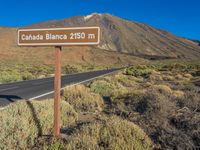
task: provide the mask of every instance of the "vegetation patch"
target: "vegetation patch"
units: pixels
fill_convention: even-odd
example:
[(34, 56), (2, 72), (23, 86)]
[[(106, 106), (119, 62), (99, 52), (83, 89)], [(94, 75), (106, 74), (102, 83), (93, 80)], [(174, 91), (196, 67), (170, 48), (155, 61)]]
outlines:
[[(3, 110), (0, 110), (0, 149), (10, 150), (11, 149), (29, 149), (34, 146), (36, 140), (39, 136), (52, 134), (53, 120), (53, 100), (46, 100), (44, 101), (20, 101), (12, 104)], [(66, 127), (67, 126), (77, 120), (77, 114), (73, 108), (66, 102), (62, 101), (61, 106), (61, 114), (62, 126)]]
[(169, 86), (163, 84), (159, 84), (157, 85), (153, 85), (153, 88), (159, 91), (160, 93), (165, 94), (172, 94), (173, 91), (172, 90)]
[[(3, 83), (8, 83), (18, 81), (35, 79), (40, 78), (51, 77), (54, 72), (54, 67), (53, 65), (45, 64), (16, 64), (12, 65), (8, 64), (1, 64), (0, 62), (0, 84)], [(63, 66), (62, 67), (62, 73), (65, 74), (69, 74), (82, 72), (96, 70), (105, 69), (105, 67), (97, 66), (89, 65), (91, 66), (75, 65), (65, 65)]]
[[(53, 102), (48, 101), (40, 102), (31, 102), (24, 101), (13, 104), (4, 110), (1, 110), (0, 119), (0, 144), (0, 149), (48, 149), (52, 150), (61, 149), (198, 149), (200, 146), (200, 95), (199, 78), (198, 73), (200, 66), (197, 62), (191, 63), (171, 62), (143, 65), (131, 67), (122, 72), (96, 80), (86, 85), (81, 85), (68, 88), (63, 92), (62, 113), (62, 123), (63, 127), (62, 132), (63, 137), (59, 139), (55, 139), (49, 136), (37, 136), (41, 135), (52, 134)], [(21, 73), (25, 72), (24, 80), (25, 79), (45, 74), (46, 76), (50, 71), (47, 67), (45, 72), (36, 70), (31, 70), (31, 66), (29, 71), (27, 68), (26, 71), (21, 69)], [(66, 66), (64, 70), (68, 73), (81, 71), (82, 69), (75, 65), (73, 66)], [(22, 74), (18, 74), (18, 68), (15, 71), (3, 68), (5, 72), (13, 71), (17, 76), (12, 79), (22, 79)], [(86, 69), (95, 69), (91, 66)]]
[(62, 141), (53, 143), (44, 147), (47, 149), (54, 149), (59, 147), (59, 149), (67, 149), (71, 150), (84, 149), (132, 149), (145, 150), (152, 149), (153, 145), (151, 141), (147, 135), (146, 135), (142, 129), (133, 123), (130, 122), (119, 118), (115, 116), (110, 116), (112, 117), (101, 117), (101, 119), (97, 121), (88, 124), (84, 124), (71, 135), (70, 140), (66, 143)]
[(150, 75), (152, 71), (153, 70), (144, 65), (140, 65), (142, 66), (136, 66), (135, 68), (135, 66), (127, 68), (126, 70), (125, 68), (124, 74), (127, 75), (131, 75), (136, 77), (140, 76), (144, 77), (149, 75), (149, 73)]
[(92, 112), (101, 111), (104, 105), (103, 100), (100, 95), (97, 94), (90, 91), (91, 90), (83, 85), (78, 85), (76, 86), (70, 87), (65, 89), (63, 97), (63, 99), (71, 104), (77, 112)]
[(26, 80), (35, 79), (43, 77), (47, 77), (51, 75), (49, 74), (52, 74), (54, 69), (53, 70), (53, 66), (47, 65), (17, 65), (17, 64), (14, 66), (1, 66), (1, 64), (0, 63), (0, 68), (1, 72), (0, 73), (0, 83), (8, 83), (18, 81)]
[[(136, 95), (132, 94), (126, 95), (121, 96), (112, 100), (110, 111), (111, 114), (115, 114), (123, 118), (136, 123), (145, 130), (152, 139), (156, 144), (156, 148), (163, 149), (171, 149), (173, 148), (178, 149), (182, 149), (186, 148), (191, 149), (195, 149), (200, 146), (199, 144), (200, 138), (200, 129), (198, 125), (200, 121), (199, 104), (200, 98), (199, 100), (200, 95), (196, 93), (195, 95), (193, 91), (187, 91), (184, 95), (178, 96), (172, 96), (165, 94), (160, 93), (157, 89), (149, 89), (145, 94), (141, 95)], [(194, 94), (192, 97), (192, 93)]]
[(0, 84), (3, 83), (9, 83), (10, 82), (22, 80), (22, 77), (19, 72), (18, 72), (14, 70), (15, 71), (4, 71), (0, 72)]
[(143, 80), (143, 78), (131, 76), (124, 75), (124, 74), (120, 72), (120, 73), (117, 74), (112, 77), (111, 81), (115, 81), (119, 83), (125, 87), (135, 87), (139, 84), (137, 83), (141, 83)]
[(123, 86), (117, 82), (112, 81), (114, 82), (111, 81), (111, 80), (97, 80), (93, 82), (90, 85), (91, 90), (96, 93), (100, 94), (102, 96), (106, 97), (119, 95), (123, 93), (126, 93), (127, 91), (127, 89)]

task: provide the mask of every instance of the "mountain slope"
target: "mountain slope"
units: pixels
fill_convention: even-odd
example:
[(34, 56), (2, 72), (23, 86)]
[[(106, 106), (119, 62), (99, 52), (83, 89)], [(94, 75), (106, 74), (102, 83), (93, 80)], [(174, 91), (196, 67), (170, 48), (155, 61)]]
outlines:
[[(179, 58), (200, 59), (200, 46), (196, 43), (190, 40), (185, 39), (174, 35), (165, 31), (151, 27), (151, 26), (136, 22), (126, 20), (106, 14), (92, 14), (87, 16), (80, 16), (66, 19), (62, 20), (56, 20), (43, 22), (28, 26), (25, 28), (35, 28), (58, 27), (81, 26), (100, 26), (102, 33), (101, 41), (99, 46), (83, 47), (73, 47), (67, 46), (63, 47), (62, 56), (63, 63), (68, 64), (74, 64), (109, 65), (118, 64), (124, 65), (144, 62), (144, 59), (138, 57), (147, 58), (159, 59), (170, 58)], [(39, 63), (43, 63), (54, 64), (54, 47), (21, 47), (17, 46), (17, 28), (0, 27), (0, 62), (9, 63)]]
[[(2, 66), (7, 65), (11, 66), (19, 64), (29, 64), (31, 65), (36, 64), (54, 64), (54, 48), (53, 46), (47, 47), (21, 47), (17, 46), (17, 28), (0, 27), (0, 69), (2, 63)], [(139, 62), (142, 63), (147, 61), (143, 59), (138, 57), (123, 53), (119, 53), (115, 51), (111, 51), (100, 49), (96, 47), (89, 47), (85, 46), (81, 47), (71, 46), (64, 46), (62, 52), (62, 65), (84, 65), (88, 66), (93, 65), (98, 66), (98, 65), (102, 66), (119, 65), (123, 65), (134, 64)]]
[(43, 22), (29, 26), (34, 28), (39, 27), (53, 27), (76, 26), (100, 26), (102, 31), (102, 36), (101, 43), (99, 47), (101, 49), (123, 52), (141, 56), (146, 55), (153, 56), (157, 56), (177, 58), (200, 58), (200, 48), (193, 41), (182, 38), (174, 35), (170, 33), (150, 26), (142, 23), (132, 21), (128, 21), (108, 14), (97, 14), (95, 13), (84, 17), (82, 16), (70, 18), (62, 20), (58, 20)]

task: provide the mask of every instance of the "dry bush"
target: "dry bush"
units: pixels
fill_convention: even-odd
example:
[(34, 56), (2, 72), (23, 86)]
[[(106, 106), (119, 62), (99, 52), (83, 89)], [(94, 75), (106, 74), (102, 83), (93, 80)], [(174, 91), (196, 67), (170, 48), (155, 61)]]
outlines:
[(173, 81), (174, 79), (175, 78), (171, 75), (163, 75), (163, 80), (166, 81)]
[(168, 94), (172, 94), (173, 91), (172, 90), (168, 85), (160, 84), (158, 85), (153, 85), (152, 88), (154, 88), (160, 92), (161, 93)]
[(193, 76), (192, 75), (188, 73), (184, 73), (183, 75), (186, 79), (187, 78), (191, 79)]
[(133, 76), (127, 76), (121, 73), (117, 73), (119, 74), (114, 75), (113, 80), (117, 80), (117, 82), (118, 82), (124, 86), (127, 87), (134, 87), (138, 85), (138, 83), (136, 82), (142, 81), (140, 79)]
[(100, 95), (95, 93), (91, 92), (89, 88), (87, 88), (83, 85), (76, 85), (78, 86), (69, 87), (65, 89), (63, 99), (71, 104), (77, 112), (90, 112), (101, 111), (103, 107), (104, 103), (103, 100)]
[(188, 64), (180, 63), (168, 63), (170, 64), (165, 64), (161, 66), (162, 67), (158, 69), (161, 71), (167, 71), (182, 70), (186, 70), (188, 66), (186, 65)]
[[(8, 107), (3, 110), (0, 111), (0, 149), (10, 150), (11, 149), (28, 149), (32, 147), (35, 143), (37, 136), (52, 134), (53, 122), (53, 100), (46, 100), (44, 101), (20, 101), (12, 104)], [(76, 121), (77, 117), (77, 114), (73, 108), (66, 102), (62, 101), (61, 106), (61, 114), (62, 126), (67, 126), (72, 123)]]
[(55, 147), (59, 147), (59, 149), (64, 149), (66, 148), (70, 150), (85, 149), (98, 149), (96, 150), (103, 149), (110, 149), (114, 150), (121, 149), (130, 149), (145, 150), (152, 149), (153, 146), (151, 141), (147, 135), (145, 134), (143, 130), (133, 123), (130, 122), (119, 118), (115, 116), (111, 116), (113, 117), (101, 117), (101, 119), (95, 122), (83, 125), (72, 134), (70, 138), (69, 142), (65, 143), (61, 141), (59, 142), (61, 143), (56, 142), (51, 144), (50, 146), (48, 145), (45, 146), (46, 149), (54, 149)]
[(196, 112), (200, 112), (200, 88), (193, 86), (187, 86), (182, 89), (184, 92), (185, 93), (183, 97), (180, 97), (176, 99), (177, 103), (177, 106), (181, 108), (186, 107), (190, 109), (192, 111)]
[(157, 74), (151, 74), (150, 76), (149, 74), (148, 80), (151, 82), (156, 82), (163, 81), (163, 79), (161, 75)]
[(152, 87), (159, 91), (161, 94), (165, 94), (171, 96), (179, 98), (177, 97), (183, 97), (184, 96), (184, 92), (180, 90), (174, 90), (169, 87), (171, 86), (160, 84), (158, 85), (153, 85)]
[(160, 90), (150, 88), (145, 94), (141, 95), (136, 95), (132, 94), (121, 96), (113, 100), (111, 105), (110, 112), (111, 114), (115, 114), (140, 125), (156, 144), (156, 148), (163, 149), (197, 149), (200, 145), (200, 125), (199, 127), (200, 121), (200, 94), (193, 91), (194, 90), (188, 91), (183, 91), (185, 92), (184, 96), (179, 97), (175, 97), (167, 94), (160, 93)]
[(183, 97), (185, 93), (182, 91), (178, 90), (174, 90), (172, 94), (173, 96), (179, 98)]
[(182, 80), (184, 77), (180, 74), (176, 74), (175, 77), (175, 79), (180, 80)]
[(161, 75), (161, 72), (154, 70), (153, 71), (152, 69), (151, 74)]

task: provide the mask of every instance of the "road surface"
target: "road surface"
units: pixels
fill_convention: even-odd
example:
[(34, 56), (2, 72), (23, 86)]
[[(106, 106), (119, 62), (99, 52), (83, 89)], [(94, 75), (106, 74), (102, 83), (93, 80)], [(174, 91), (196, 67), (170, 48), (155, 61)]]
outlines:
[[(40, 99), (44, 98), (53, 97), (53, 93), (54, 87), (53, 82), (54, 84), (54, 78), (52, 77), (50, 78), (38, 79), (18, 82), (7, 84), (0, 84), (0, 108), (4, 107), (8, 105), (13, 102), (24, 99), (29, 100)], [(88, 72), (75, 74), (71, 74), (62, 76), (62, 81), (61, 83), (62, 89), (67, 86), (72, 85), (78, 84), (90, 81), (102, 76), (111, 74), (123, 68), (114, 68), (116, 69), (103, 70)]]

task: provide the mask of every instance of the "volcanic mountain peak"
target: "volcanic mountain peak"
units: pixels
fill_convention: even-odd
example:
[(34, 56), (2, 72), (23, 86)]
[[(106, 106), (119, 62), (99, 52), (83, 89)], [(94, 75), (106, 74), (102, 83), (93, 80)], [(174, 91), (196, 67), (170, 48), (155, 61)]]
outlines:
[(91, 14), (90, 14), (86, 16), (84, 16), (84, 20), (86, 21), (93, 17), (94, 16), (102, 16), (102, 14), (98, 13), (93, 13)]

